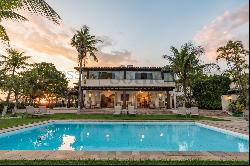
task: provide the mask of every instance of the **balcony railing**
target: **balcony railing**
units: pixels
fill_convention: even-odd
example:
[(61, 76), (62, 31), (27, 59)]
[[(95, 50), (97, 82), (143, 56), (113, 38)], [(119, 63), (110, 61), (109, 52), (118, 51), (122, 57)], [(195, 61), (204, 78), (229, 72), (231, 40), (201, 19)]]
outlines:
[(123, 86), (132, 87), (141, 87), (145, 86), (160, 87), (175, 87), (175, 82), (166, 82), (163, 80), (128, 80), (122, 79), (124, 80), (108, 79), (86, 79), (88, 80), (83, 80), (82, 85), (82, 86), (95, 87), (111, 87), (109, 86), (116, 87), (125, 87)]

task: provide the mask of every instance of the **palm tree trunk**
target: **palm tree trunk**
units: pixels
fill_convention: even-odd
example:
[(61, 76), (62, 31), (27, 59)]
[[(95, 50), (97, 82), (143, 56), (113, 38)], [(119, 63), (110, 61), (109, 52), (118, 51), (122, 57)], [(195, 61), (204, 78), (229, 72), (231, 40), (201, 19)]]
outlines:
[(79, 75), (79, 82), (78, 87), (79, 85), (78, 92), (78, 113), (80, 113), (82, 100), (82, 94), (81, 96), (82, 92), (81, 94), (82, 89), (81, 91), (81, 86), (82, 78), (81, 80), (82, 76), (82, 59), (80, 59)]
[[(11, 90), (9, 90), (8, 93), (6, 100), (6, 103), (9, 103), (11, 92)], [(15, 73), (15, 66), (12, 71), (12, 75), (11, 76), (13, 77)]]

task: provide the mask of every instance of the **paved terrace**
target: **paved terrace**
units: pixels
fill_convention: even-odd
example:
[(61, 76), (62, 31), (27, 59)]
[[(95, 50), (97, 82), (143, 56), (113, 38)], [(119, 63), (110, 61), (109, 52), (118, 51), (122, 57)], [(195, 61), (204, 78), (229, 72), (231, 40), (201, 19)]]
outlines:
[(72, 151), (36, 151), (34, 154), (34, 151), (0, 151), (0, 160), (85, 160), (89, 159), (102, 160), (111, 160), (115, 159), (120, 160), (149, 160), (147, 159), (156, 160), (190, 160), (194, 159), (203, 160), (238, 160), (249, 161), (249, 153), (238, 153), (216, 152), (90, 152), (76, 151), (78, 152)]

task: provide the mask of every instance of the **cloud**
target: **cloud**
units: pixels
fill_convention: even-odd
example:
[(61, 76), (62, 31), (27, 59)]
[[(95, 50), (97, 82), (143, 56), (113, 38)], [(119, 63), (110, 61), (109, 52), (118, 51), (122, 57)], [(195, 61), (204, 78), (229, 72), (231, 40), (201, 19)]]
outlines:
[[(20, 11), (20, 13), (30, 20), (25, 22), (20, 22), (4, 21), (3, 24), (6, 28), (11, 40), (11, 45), (20, 49), (26, 52), (26, 54), (32, 57), (32, 62), (37, 62), (44, 61), (54, 63), (58, 68), (66, 70), (73, 70), (73, 68), (77, 66), (77, 53), (75, 49), (70, 45), (70, 41), (74, 33), (73, 28), (69, 27), (63, 23), (61, 25), (57, 25), (41, 17), (33, 15), (28, 14), (24, 11)], [(99, 50), (97, 54), (99, 60), (98, 64), (92, 61), (89, 61), (88, 66), (117, 66), (126, 63), (131, 63), (135, 64), (136, 62), (132, 57), (131, 52), (126, 50), (122, 51), (114, 51), (113, 46), (114, 42), (109, 38), (105, 36), (99, 37), (98, 38), (104, 41), (104, 42), (98, 46)], [(108, 52), (105, 50), (111, 50)]]
[(217, 17), (209, 24), (205, 26), (194, 36), (193, 40), (200, 44), (204, 45), (206, 49), (206, 55), (205, 60), (208, 61), (215, 61), (217, 55), (216, 52), (217, 48), (223, 45), (225, 45), (228, 40), (241, 40), (245, 46), (246, 47), (248, 48), (249, 42), (249, 9), (249, 5), (248, 3), (233, 11), (225, 11), (223, 15)]

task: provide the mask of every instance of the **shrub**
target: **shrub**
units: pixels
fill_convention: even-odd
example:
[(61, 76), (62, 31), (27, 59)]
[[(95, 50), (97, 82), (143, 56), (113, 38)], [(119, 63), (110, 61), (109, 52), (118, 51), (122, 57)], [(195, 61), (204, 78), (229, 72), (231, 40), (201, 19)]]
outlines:
[(208, 76), (194, 80), (193, 85), (192, 83), (193, 89), (192, 87), (193, 92), (193, 96), (198, 105), (199, 108), (208, 109), (220, 109), (222, 108), (221, 101), (221, 96), (227, 93), (230, 88), (230, 84), (231, 82), (229, 78), (225, 76), (215, 75), (213, 76)]
[(244, 97), (240, 96), (239, 96), (236, 101), (233, 101), (233, 102), (229, 104), (228, 111), (232, 112), (234, 116), (242, 116), (243, 113), (246, 107), (245, 106), (245, 102)]

